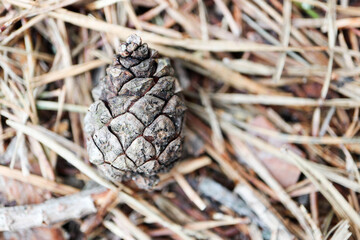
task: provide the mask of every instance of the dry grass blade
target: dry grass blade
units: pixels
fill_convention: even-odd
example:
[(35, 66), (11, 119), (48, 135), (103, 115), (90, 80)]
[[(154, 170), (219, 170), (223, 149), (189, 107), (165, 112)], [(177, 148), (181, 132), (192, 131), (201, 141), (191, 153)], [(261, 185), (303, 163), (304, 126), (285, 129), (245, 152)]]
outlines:
[(291, 97), (285, 96), (268, 95), (264, 95), (258, 94), (259, 95), (243, 94), (219, 93), (211, 95), (211, 99), (212, 98), (225, 103), (238, 104), (254, 104), (273, 105), (301, 107), (304, 106), (309, 106), (313, 107), (320, 106), (325, 106), (330, 107), (332, 106), (337, 107), (352, 108), (359, 107), (360, 103), (358, 101), (347, 99), (338, 98), (340, 99), (316, 100), (308, 98)]
[(152, 239), (151, 238), (132, 222), (131, 221), (124, 213), (117, 209), (113, 209), (112, 208), (111, 213), (114, 214), (114, 221), (117, 222), (118, 225), (124, 225), (124, 226), (132, 235), (138, 239), (148, 240)]
[(180, 237), (183, 239), (188, 240), (193, 239), (187, 235), (183, 230), (181, 226), (178, 225), (173, 223), (160, 214), (156, 212), (152, 206), (145, 203), (127, 194), (120, 192), (119, 197), (129, 205), (129, 206), (153, 220), (163, 225), (163, 226), (168, 228), (175, 233)]
[(271, 230), (273, 234), (276, 233), (276, 237), (280, 240), (289, 240), (294, 238), (294, 237), (281, 222), (277, 216), (270, 211), (267, 210), (266, 207), (251, 190), (249, 187), (244, 184), (239, 183), (234, 190), (234, 192), (241, 196), (244, 200), (251, 208), (267, 225)]
[(92, 2), (86, 5), (86, 8), (90, 10), (92, 10), (101, 9), (107, 6), (112, 5), (118, 2), (123, 2), (127, 0), (98, 0), (93, 2)]
[[(314, 235), (304, 215), (300, 209), (294, 201), (290, 197), (281, 186), (271, 175), (268, 171), (252, 153), (244, 143), (235, 138), (235, 136), (231, 136), (231, 134), (235, 129), (228, 124), (223, 124), (222, 126), (227, 133), (230, 137), (235, 146), (240, 146), (241, 150), (236, 151), (252, 168), (270, 187), (276, 191), (279, 197), (282, 202), (292, 213), (294, 215), (305, 230), (309, 238), (313, 237), (312, 236), (321, 234), (319, 230)], [(313, 239), (317, 239), (316, 237)]]
[[(286, 47), (289, 43), (290, 38), (291, 22), (291, 10), (292, 6), (290, 0), (286, 0), (284, 1), (283, 14), (283, 29), (281, 37), (282, 41), (282, 46)], [(287, 53), (281, 53), (276, 65), (276, 71), (274, 75), (273, 74), (273, 79), (276, 83), (280, 80), (281, 76), (285, 63)]]
[(238, 37), (240, 34), (239, 27), (237, 23), (236, 23), (229, 10), (225, 4), (222, 0), (214, 0), (215, 3), (223, 14), (225, 18), (228, 23), (231, 30), (233, 32), (234, 36)]
[(71, 164), (95, 181), (101, 185), (110, 189), (117, 191), (116, 187), (112, 184), (101, 177), (95, 172), (93, 168), (92, 168), (83, 161), (79, 159), (76, 155), (52, 139), (52, 138), (37, 130), (29, 126), (8, 120), (5, 122), (10, 126), (25, 134), (29, 135), (54, 151), (61, 156)]
[[(25, 50), (17, 48), (7, 47), (9, 46), (4, 46), (0, 45), (0, 51), (4, 52), (4, 51), (18, 54), (23, 55), (28, 55), (28, 52)], [(33, 57), (50, 62), (53, 61), (53, 56), (49, 54), (39, 52), (33, 51), (35, 52), (32, 52)]]
[[(58, 111), (60, 107), (60, 104), (57, 102), (48, 101), (38, 100), (36, 103), (37, 109), (42, 110), (47, 110)], [(86, 113), (88, 110), (88, 106), (84, 106), (72, 104), (66, 104), (66, 103), (62, 105), (62, 110), (65, 111), (82, 113)]]
[(58, 80), (77, 75), (87, 72), (93, 69), (104, 65), (108, 63), (103, 60), (98, 59), (98, 60), (89, 61), (89, 62), (77, 65), (73, 65), (73, 66), (56, 71), (52, 72), (39, 76), (33, 78), (31, 82), (32, 82), (32, 87), (38, 87), (55, 81)]
[[(324, 50), (324, 47), (316, 47), (304, 48), (288, 47), (274, 46), (263, 44), (259, 44), (247, 42), (243, 44), (234, 41), (212, 40), (206, 41), (196, 40), (194, 39), (182, 40), (168, 38), (145, 32), (138, 32), (137, 33), (142, 37), (144, 41), (157, 44), (161, 44), (171, 46), (176, 46), (194, 50), (215, 51), (215, 52), (222, 51), (232, 51), (236, 52), (243, 51), (301, 51), (299, 52), (308, 51), (319, 51)], [(124, 40), (130, 35), (135, 33), (135, 30), (116, 25), (106, 23), (102, 21), (63, 9), (48, 13), (50, 16), (73, 24), (79, 26), (103, 32), (112, 33)]]
[(360, 227), (360, 217), (354, 210), (351, 206), (338, 191), (324, 176), (322, 173), (313, 168), (303, 159), (297, 155), (292, 152), (285, 149), (286, 157), (287, 155), (287, 160), (299, 167), (302, 171), (312, 182), (327, 199), (333, 206), (335, 211), (342, 217), (347, 219), (356, 227)]
[(182, 174), (188, 174), (198, 169), (206, 166), (211, 164), (211, 162), (212, 162), (210, 158), (206, 156), (203, 156), (198, 158), (192, 159), (190, 159), (186, 161), (184, 161), (175, 166), (174, 171), (176, 171)]
[(185, 224), (185, 228), (193, 230), (203, 230), (217, 227), (229, 225), (240, 224), (245, 224), (249, 222), (248, 219), (244, 218), (237, 218), (235, 219), (219, 221), (210, 221), (202, 222), (190, 223), (186, 225)]
[(327, 145), (350, 144), (360, 144), (360, 138), (348, 138), (336, 137), (326, 136), (318, 137), (306, 136), (296, 135), (284, 134), (277, 131), (270, 130), (265, 128), (258, 127), (242, 122), (233, 119), (227, 115), (223, 114), (223, 119), (233, 122), (233, 124), (249, 132), (255, 133), (261, 136), (267, 136), (271, 138), (293, 143), (302, 144), (322, 144)]
[(190, 185), (186, 180), (184, 176), (177, 172), (173, 172), (173, 175), (175, 179), (185, 193), (188, 197), (201, 211), (205, 210), (206, 206), (205, 202), (203, 201)]
[[(336, 229), (332, 237), (331, 236), (331, 240), (346, 240), (350, 238), (352, 234), (349, 232), (349, 228), (350, 226), (348, 222), (349, 221), (344, 220), (340, 222), (333, 228), (337, 228)], [(329, 231), (332, 232), (332, 231), (333, 230)]]
[(180, 59), (197, 64), (198, 65), (209, 71), (213, 78), (222, 80), (223, 82), (232, 86), (236, 88), (240, 89), (244, 88), (251, 92), (262, 94), (271, 93), (274, 91), (267, 88), (255, 82), (244, 76), (229, 69), (221, 63), (215, 60), (206, 59), (195, 56), (184, 51), (177, 50), (157, 45), (151, 45), (161, 53), (167, 56)]
[(42, 177), (35, 175), (31, 174), (27, 176), (24, 176), (21, 171), (9, 168), (4, 166), (0, 166), (0, 175), (3, 176), (21, 181), (25, 183), (29, 183), (40, 188), (42, 188), (58, 194), (65, 195), (77, 193), (79, 190), (73, 187), (45, 179)]
[(213, 143), (219, 153), (223, 153), (225, 149), (225, 144), (223, 136), (218, 122), (217, 117), (211, 105), (211, 101), (210, 100), (209, 95), (202, 90), (200, 90), (200, 96), (202, 103), (209, 118), (211, 127), (213, 132), (213, 136), (212, 137)]
[[(226, 130), (230, 131), (230, 134), (234, 134), (241, 139), (246, 141), (248, 143), (264, 150), (287, 161), (290, 161), (295, 164), (295, 159), (301, 163), (296, 162), (296, 166), (298, 166), (303, 172), (319, 189), (338, 212), (339, 215), (348, 219), (357, 227), (360, 219), (354, 210), (349, 204), (335, 188), (319, 171), (308, 165), (304, 159), (293, 153), (288, 151), (286, 155), (270, 145), (260, 140), (233, 127), (224, 122), (221, 122), (221, 126)], [(291, 154), (292, 159), (289, 158), (288, 154)]]
[(35, 17), (28, 22), (16, 31), (12, 32), (12, 34), (8, 36), (4, 39), (1, 42), (2, 45), (5, 45), (11, 41), (11, 40), (20, 35), (25, 31), (33, 26), (37, 23), (43, 20), (46, 16), (47, 15), (39, 15)]

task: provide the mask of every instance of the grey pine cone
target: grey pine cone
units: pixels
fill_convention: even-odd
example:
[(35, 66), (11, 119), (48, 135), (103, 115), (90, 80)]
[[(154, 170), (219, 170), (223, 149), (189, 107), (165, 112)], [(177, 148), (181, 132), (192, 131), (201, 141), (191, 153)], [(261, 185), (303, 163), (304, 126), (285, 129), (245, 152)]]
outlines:
[(151, 188), (156, 182), (158, 172), (167, 171), (171, 168), (174, 162), (181, 158), (182, 154), (183, 130), (184, 115), (186, 108), (180, 94), (175, 92), (177, 80), (174, 76), (174, 71), (170, 64), (169, 59), (159, 57), (155, 50), (148, 48), (147, 44), (142, 42), (141, 37), (132, 34), (119, 48), (112, 65), (107, 68), (107, 74), (99, 84), (98, 93), (99, 99), (90, 106), (84, 120), (84, 125), (90, 162), (98, 166), (109, 179), (117, 181), (133, 178), (141, 182), (143, 188)]

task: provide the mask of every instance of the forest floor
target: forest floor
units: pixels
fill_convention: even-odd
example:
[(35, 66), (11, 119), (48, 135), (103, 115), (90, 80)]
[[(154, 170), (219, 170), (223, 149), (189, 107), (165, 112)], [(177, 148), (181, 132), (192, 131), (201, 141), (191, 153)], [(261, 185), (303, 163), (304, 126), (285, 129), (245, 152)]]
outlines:
[[(62, 0), (3, 0), (0, 4), (0, 229), (0, 239), (266, 239), (330, 239), (335, 240), (360, 239), (359, 193), (360, 189), (360, 125), (359, 118), (360, 96), (360, 2), (350, 0), (145, 0)], [(133, 182), (114, 183), (107, 180), (89, 163), (83, 131), (83, 118), (93, 100), (91, 92), (105, 71), (121, 42), (134, 33), (165, 57), (170, 58), (183, 91), (187, 106), (185, 141), (186, 155), (170, 172), (161, 174), (159, 183), (153, 191), (140, 190)]]

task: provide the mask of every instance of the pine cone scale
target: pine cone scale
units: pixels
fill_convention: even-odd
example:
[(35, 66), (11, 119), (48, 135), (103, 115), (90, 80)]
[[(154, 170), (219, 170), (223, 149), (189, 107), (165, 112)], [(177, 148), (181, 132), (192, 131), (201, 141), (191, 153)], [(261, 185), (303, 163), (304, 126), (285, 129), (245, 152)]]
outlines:
[(112, 130), (116, 135), (119, 138), (120, 142), (125, 149), (127, 149), (130, 145), (136, 138), (137, 137), (141, 135), (145, 127), (134, 115), (128, 112), (126, 112), (126, 113), (115, 118), (114, 119), (110, 124)]

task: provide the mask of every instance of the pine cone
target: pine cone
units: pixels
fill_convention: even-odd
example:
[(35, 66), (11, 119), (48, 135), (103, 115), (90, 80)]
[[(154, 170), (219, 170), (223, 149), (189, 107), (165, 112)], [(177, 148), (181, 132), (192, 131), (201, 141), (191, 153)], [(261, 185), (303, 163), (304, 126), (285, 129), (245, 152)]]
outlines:
[(158, 172), (170, 170), (174, 162), (181, 158), (182, 152), (184, 114), (186, 109), (181, 95), (175, 91), (177, 80), (174, 76), (174, 71), (168, 58), (159, 58), (157, 51), (148, 48), (146, 43), (142, 44), (141, 37), (132, 34), (120, 47), (112, 65), (107, 70), (107, 75), (101, 80), (98, 91), (99, 99), (91, 105), (84, 119), (84, 125), (87, 141), (87, 147), (90, 162), (98, 166), (109, 179), (117, 181), (126, 180), (132, 178), (143, 184), (142, 188), (151, 188), (156, 182)]

